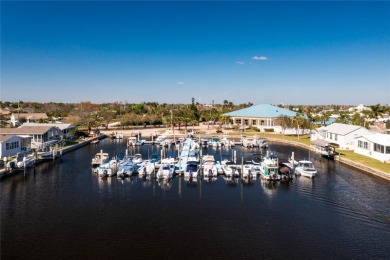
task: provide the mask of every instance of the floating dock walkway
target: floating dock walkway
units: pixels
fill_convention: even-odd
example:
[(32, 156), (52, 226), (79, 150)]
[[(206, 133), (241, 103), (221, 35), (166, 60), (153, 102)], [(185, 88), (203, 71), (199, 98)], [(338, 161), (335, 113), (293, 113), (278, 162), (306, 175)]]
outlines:
[(182, 150), (180, 156), (178, 164), (178, 172), (179, 174), (183, 173), (187, 164), (187, 162), (191, 145), (192, 140), (190, 139), (192, 138), (186, 138), (183, 144)]

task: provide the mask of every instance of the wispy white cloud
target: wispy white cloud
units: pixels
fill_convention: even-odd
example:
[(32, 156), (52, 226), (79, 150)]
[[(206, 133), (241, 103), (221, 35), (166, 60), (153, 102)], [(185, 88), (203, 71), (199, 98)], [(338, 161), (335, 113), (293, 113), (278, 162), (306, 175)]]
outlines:
[(181, 81), (179, 81), (178, 80), (177, 85), (183, 85), (185, 83)]
[(268, 60), (268, 58), (264, 56), (255, 56), (251, 58), (254, 60), (263, 61)]
[(244, 62), (240, 61), (236, 61), (236, 64), (243, 65), (244, 65)]

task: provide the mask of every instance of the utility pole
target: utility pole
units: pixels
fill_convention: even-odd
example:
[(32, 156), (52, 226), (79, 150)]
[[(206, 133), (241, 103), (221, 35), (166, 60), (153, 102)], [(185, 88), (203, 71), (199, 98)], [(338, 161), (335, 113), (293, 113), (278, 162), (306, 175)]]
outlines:
[(20, 123), (20, 117), (19, 119), (20, 115), (20, 99), (18, 102), (18, 126)]

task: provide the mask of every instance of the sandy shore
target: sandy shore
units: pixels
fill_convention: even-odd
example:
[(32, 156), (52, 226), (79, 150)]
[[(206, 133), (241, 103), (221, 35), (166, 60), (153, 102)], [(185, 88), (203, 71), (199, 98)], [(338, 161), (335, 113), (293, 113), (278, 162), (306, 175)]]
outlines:
[[(141, 128), (125, 130), (119, 129), (100, 130), (102, 134), (110, 135), (113, 133), (121, 133), (125, 136), (135, 136), (137, 132), (141, 132), (141, 136), (143, 137), (147, 137), (159, 135), (185, 135), (186, 131), (184, 126), (183, 125), (180, 129), (180, 131), (178, 127), (173, 128), (175, 129), (169, 128)], [(187, 131), (191, 131), (204, 133), (206, 134), (215, 135), (217, 134), (216, 130), (218, 129), (214, 126), (202, 125), (202, 124), (198, 126), (195, 126), (187, 127)], [(231, 131), (230, 129), (229, 132)]]

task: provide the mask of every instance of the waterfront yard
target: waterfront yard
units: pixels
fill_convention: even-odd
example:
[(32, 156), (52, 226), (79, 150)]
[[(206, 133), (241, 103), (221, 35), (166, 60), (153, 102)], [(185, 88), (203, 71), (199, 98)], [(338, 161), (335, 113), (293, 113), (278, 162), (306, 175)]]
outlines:
[(373, 168), (384, 172), (390, 174), (390, 164), (387, 164), (371, 158), (358, 154), (351, 150), (335, 150), (340, 154), (341, 158), (346, 158), (350, 160), (364, 165)]
[[(390, 174), (390, 165), (374, 159), (356, 153), (352, 150), (344, 150), (336, 149), (336, 151), (342, 158), (346, 158), (354, 162), (359, 163), (364, 165), (386, 173)], [(272, 139), (278, 139), (282, 140), (295, 142), (306, 145), (310, 145), (310, 135), (303, 135), (299, 137), (295, 135), (286, 135), (266, 133), (251, 132), (247, 132), (242, 135), (255, 136), (267, 138)], [(231, 135), (240, 135), (243, 133), (235, 132)]]

